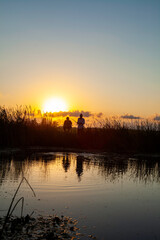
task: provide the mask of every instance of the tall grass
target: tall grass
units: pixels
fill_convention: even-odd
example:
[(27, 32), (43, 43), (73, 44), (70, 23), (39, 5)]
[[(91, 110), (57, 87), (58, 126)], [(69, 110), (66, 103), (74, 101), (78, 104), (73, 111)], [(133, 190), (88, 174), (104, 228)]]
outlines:
[[(25, 180), (28, 185), (33, 193), (35, 197), (36, 195), (33, 189), (26, 178), (24, 177), (22, 177), (22, 179), (19, 184), (11, 201), (10, 205), (8, 209), (7, 214), (5, 218), (5, 219), (2, 229), (0, 233), (0, 237), (4, 236), (3, 235), (3, 233), (5, 229), (5, 227), (8, 221), (19, 202), (22, 201), (21, 214), (21, 218), (22, 218), (24, 203), (24, 197), (19, 198), (16, 202), (14, 206), (13, 205), (13, 204), (15, 200), (17, 194), (24, 180)], [(13, 206), (13, 209), (12, 207)]]
[(159, 141), (160, 143), (160, 123), (147, 120), (125, 121), (117, 118), (107, 119), (100, 121), (98, 120), (98, 128), (95, 121), (92, 126), (88, 126), (80, 137), (77, 133), (77, 129), (73, 128), (71, 132), (64, 132), (62, 127), (57, 125), (59, 124), (50, 118), (41, 116), (40, 122), (37, 121), (35, 110), (30, 107), (17, 107), (8, 109), (4, 107), (0, 107), (0, 147), (19, 147), (42, 146), (60, 148), (70, 148), (105, 151), (128, 152), (132, 151), (135, 152), (160, 152)]

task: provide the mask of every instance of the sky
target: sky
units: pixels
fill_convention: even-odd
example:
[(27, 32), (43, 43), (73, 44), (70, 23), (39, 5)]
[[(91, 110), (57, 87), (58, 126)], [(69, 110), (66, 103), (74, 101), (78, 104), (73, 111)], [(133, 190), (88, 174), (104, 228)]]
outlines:
[(0, 105), (11, 106), (16, 105), (33, 105), (41, 108), (44, 103), (48, 98), (55, 97), (63, 98), (67, 105), (69, 110), (89, 111), (115, 115), (124, 114), (131, 114), (134, 116), (148, 116), (160, 113), (160, 0), (26, 0), (0, 0)]

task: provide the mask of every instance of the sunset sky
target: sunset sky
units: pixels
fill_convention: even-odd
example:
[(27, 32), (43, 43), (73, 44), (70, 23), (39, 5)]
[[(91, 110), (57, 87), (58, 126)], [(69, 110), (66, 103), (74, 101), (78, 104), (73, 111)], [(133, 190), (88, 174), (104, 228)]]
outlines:
[(41, 108), (45, 101), (50, 98), (57, 97), (63, 99), (67, 105), (69, 110), (80, 110), (95, 112), (102, 112), (106, 114), (132, 114), (136, 116), (148, 116), (160, 113), (160, 0), (26, 0), (0, 0), (0, 105), (10, 106), (24, 104), (37, 106)]

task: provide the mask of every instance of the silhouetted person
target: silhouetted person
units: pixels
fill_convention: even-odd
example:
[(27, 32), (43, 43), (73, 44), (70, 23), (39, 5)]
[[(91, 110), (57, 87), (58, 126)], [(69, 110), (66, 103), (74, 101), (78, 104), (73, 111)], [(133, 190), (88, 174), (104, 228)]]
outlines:
[(70, 131), (72, 127), (72, 123), (69, 119), (69, 117), (68, 116), (64, 122), (64, 123), (63, 127), (64, 131)]
[(77, 122), (78, 126), (78, 134), (81, 134), (83, 132), (85, 121), (85, 119), (84, 119), (82, 114), (80, 114), (80, 117), (79, 117)]

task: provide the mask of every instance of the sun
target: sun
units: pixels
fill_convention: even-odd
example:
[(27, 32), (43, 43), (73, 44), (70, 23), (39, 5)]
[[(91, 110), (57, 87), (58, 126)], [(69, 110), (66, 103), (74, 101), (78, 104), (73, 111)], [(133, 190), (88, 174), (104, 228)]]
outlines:
[(64, 111), (68, 111), (67, 105), (66, 103), (63, 99), (59, 98), (51, 98), (47, 100), (46, 100), (43, 105), (42, 108), (42, 109), (44, 113), (49, 112), (53, 112), (51, 113), (55, 112)]

